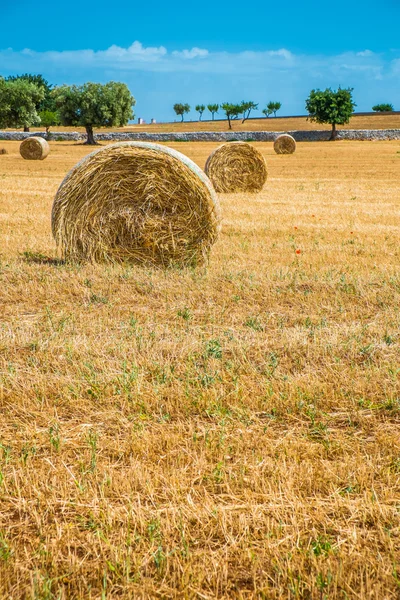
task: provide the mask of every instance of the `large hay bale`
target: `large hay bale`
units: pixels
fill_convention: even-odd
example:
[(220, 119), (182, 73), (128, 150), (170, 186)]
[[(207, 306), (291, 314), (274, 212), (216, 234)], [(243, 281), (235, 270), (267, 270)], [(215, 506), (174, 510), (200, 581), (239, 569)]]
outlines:
[(7, 149), (3, 148), (0, 148), (0, 155), (4, 155), (8, 154), (8, 153)]
[(249, 192), (256, 192), (261, 190), (267, 178), (267, 168), (265, 160), (261, 153), (254, 147), (245, 142), (230, 142), (222, 145), (212, 152), (208, 158), (205, 167), (205, 171), (218, 192), (226, 193)]
[(198, 166), (181, 153), (159, 145), (141, 142), (123, 142), (107, 146), (88, 155), (69, 172), (57, 191), (52, 210), (52, 231), (64, 259), (76, 261), (88, 260), (93, 262), (112, 261), (166, 266), (173, 265), (185, 266), (201, 264), (206, 260), (211, 247), (217, 238), (220, 226), (219, 205), (214, 191), (208, 179)]
[(275, 139), (274, 144), (274, 149), (277, 154), (293, 154), (296, 149), (296, 141), (291, 135), (287, 134), (281, 134)]
[(49, 145), (47, 141), (40, 137), (28, 137), (23, 140), (20, 145), (20, 153), (23, 158), (27, 160), (44, 160), (48, 155), (50, 151)]

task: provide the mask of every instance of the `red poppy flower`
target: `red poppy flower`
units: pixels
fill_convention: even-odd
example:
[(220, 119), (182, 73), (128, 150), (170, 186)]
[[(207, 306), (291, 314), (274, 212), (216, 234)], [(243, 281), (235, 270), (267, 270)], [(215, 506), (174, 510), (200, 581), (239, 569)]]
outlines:
[(296, 254), (301, 254), (301, 250), (300, 249), (296, 249)]

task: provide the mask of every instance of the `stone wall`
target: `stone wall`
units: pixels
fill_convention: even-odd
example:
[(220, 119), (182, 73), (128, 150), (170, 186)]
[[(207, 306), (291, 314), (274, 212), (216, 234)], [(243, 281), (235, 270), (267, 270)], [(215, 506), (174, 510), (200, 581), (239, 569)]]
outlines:
[[(271, 142), (282, 133), (289, 133), (298, 141), (329, 141), (330, 131), (317, 131), (300, 131), (278, 132), (256, 131), (238, 132), (234, 131), (216, 132), (186, 132), (157, 133), (135, 132), (113, 132), (96, 134), (94, 138), (100, 141), (118, 141), (183, 142), (203, 141), (212, 142), (239, 141), (264, 141)], [(0, 140), (10, 140), (19, 141), (31, 136), (39, 136), (52, 141), (82, 141), (86, 140), (86, 134), (77, 132), (60, 132), (52, 131), (48, 137), (45, 132), (28, 132), (30, 133), (0, 131)], [(339, 130), (337, 138), (341, 140), (400, 140), (400, 128), (390, 130)]]

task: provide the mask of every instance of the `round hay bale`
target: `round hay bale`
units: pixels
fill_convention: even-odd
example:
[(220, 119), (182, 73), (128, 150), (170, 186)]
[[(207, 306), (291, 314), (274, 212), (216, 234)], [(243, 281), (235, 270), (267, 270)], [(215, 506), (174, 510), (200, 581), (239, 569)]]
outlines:
[(274, 142), (274, 149), (277, 154), (293, 154), (296, 149), (296, 142), (294, 138), (288, 134), (282, 134), (277, 137)]
[(205, 171), (217, 191), (223, 193), (256, 192), (260, 191), (265, 183), (267, 178), (267, 168), (265, 160), (261, 153), (254, 147), (245, 142), (230, 142), (222, 145), (212, 152), (208, 158), (205, 167)]
[(167, 147), (143, 142), (122, 142), (107, 146), (91, 153), (78, 163), (67, 175), (61, 184), (55, 197), (52, 210), (52, 231), (64, 259), (73, 261), (112, 262), (130, 262), (146, 265), (170, 266), (193, 266), (204, 263), (218, 235), (220, 226), (219, 204), (212, 186), (200, 168), (184, 155)]
[(3, 148), (0, 148), (0, 155), (4, 155), (8, 154), (8, 153), (7, 149)]
[(23, 140), (20, 145), (20, 153), (23, 158), (27, 160), (43, 160), (49, 155), (50, 149), (48, 142), (44, 139), (40, 137), (28, 137)]

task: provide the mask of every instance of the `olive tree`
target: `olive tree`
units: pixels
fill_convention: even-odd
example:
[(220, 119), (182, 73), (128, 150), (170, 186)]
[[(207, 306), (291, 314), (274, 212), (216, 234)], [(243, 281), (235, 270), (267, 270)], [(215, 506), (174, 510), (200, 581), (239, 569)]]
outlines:
[(273, 112), (273, 110), (269, 108), (266, 108), (262, 110), (262, 112), (265, 116), (267, 119)]
[(70, 86), (66, 85), (55, 88), (52, 93), (56, 103), (57, 110), (61, 123), (66, 126), (84, 126), (87, 134), (87, 144), (92, 145), (96, 144), (93, 132), (94, 127), (118, 127), (125, 126), (129, 120), (135, 118), (132, 108), (135, 104), (135, 100), (125, 83), (111, 81), (105, 84), (93, 83), (89, 82), (79, 86), (74, 85)]
[(270, 112), (269, 114), (271, 114), (273, 113), (275, 117), (278, 110), (280, 110), (281, 106), (282, 106), (281, 102), (277, 102), (271, 101), (267, 104), (267, 110), (271, 111)]
[(201, 118), (203, 113), (205, 109), (205, 105), (201, 104), (200, 105), (196, 105), (195, 109), (199, 114), (199, 119), (201, 122)]
[(60, 121), (59, 117), (58, 112), (54, 111), (44, 110), (39, 113), (40, 122), (43, 127), (44, 125), (47, 135), (49, 132), (49, 130), (51, 126), (59, 125)]
[(221, 104), (221, 106), (226, 115), (228, 122), (229, 129), (232, 129), (232, 125), (231, 121), (238, 118), (238, 117), (242, 112), (242, 105), (240, 104), (225, 103)]
[(242, 123), (244, 123), (249, 117), (252, 110), (257, 110), (258, 106), (259, 105), (251, 101), (242, 101), (241, 105), (242, 119)]
[(0, 127), (23, 128), (28, 131), (30, 126), (40, 122), (37, 107), (44, 98), (44, 91), (35, 84), (23, 79), (7, 80), (0, 78)]
[(175, 104), (174, 104), (173, 108), (177, 116), (181, 116), (181, 122), (183, 122), (184, 118), (184, 114), (189, 113), (190, 111), (190, 105), (186, 103), (185, 104), (181, 103), (177, 103)]
[(211, 112), (212, 116), (212, 120), (214, 120), (214, 117), (215, 113), (218, 113), (219, 105), (220, 104), (208, 104), (207, 107), (207, 109)]
[(348, 123), (356, 105), (353, 101), (352, 94), (354, 88), (340, 89), (333, 91), (330, 87), (323, 91), (318, 89), (316, 90), (311, 90), (310, 94), (306, 101), (306, 110), (308, 111), (309, 119), (318, 123), (332, 125), (332, 130), (330, 140), (335, 140), (337, 136), (336, 125), (342, 125)]

